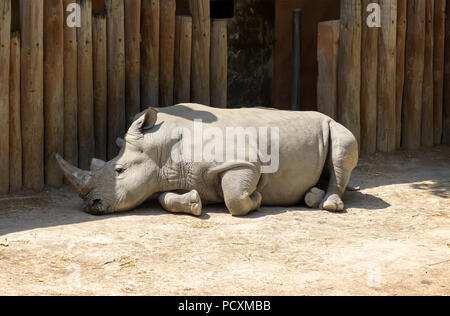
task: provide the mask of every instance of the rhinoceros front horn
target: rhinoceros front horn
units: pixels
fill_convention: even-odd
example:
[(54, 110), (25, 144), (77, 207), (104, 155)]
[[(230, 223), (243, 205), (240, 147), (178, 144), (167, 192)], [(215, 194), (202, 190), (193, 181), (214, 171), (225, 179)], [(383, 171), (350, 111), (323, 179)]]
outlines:
[(82, 199), (89, 193), (91, 189), (90, 187), (91, 173), (87, 171), (84, 171), (75, 167), (66, 161), (58, 154), (56, 154), (56, 159), (62, 170), (65, 176), (68, 181), (77, 192)]

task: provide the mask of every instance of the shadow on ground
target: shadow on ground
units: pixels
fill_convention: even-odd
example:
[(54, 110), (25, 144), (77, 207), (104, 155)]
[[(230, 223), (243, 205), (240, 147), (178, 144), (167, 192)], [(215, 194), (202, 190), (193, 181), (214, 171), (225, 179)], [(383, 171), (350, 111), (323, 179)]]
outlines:
[(427, 182), (417, 183), (411, 184), (414, 189), (430, 192), (434, 195), (443, 198), (450, 198), (450, 180), (446, 179), (441, 179), (443, 180), (431, 180)]
[[(362, 191), (356, 192), (347, 192), (344, 199), (347, 208), (353, 208), (365, 210), (382, 210), (387, 208), (391, 205), (379, 197), (364, 192), (364, 190), (383, 186), (399, 184), (410, 184), (412, 189), (427, 192), (441, 198), (450, 198), (450, 147), (442, 146), (434, 149), (426, 153), (420, 152), (411, 153), (403, 152), (392, 154), (379, 154), (369, 157), (362, 157), (361, 161), (353, 176), (351, 184), (361, 186)], [(66, 187), (58, 190), (52, 189), (37, 195), (26, 193), (8, 197), (0, 197), (0, 236), (16, 232), (96, 221), (105, 221), (112, 218), (128, 216), (164, 216), (168, 215), (155, 201), (146, 202), (135, 210), (130, 212), (98, 217), (82, 212), (82, 202), (70, 188)], [(248, 216), (249, 220), (291, 212), (319, 212), (300, 205), (292, 207), (264, 207)], [(208, 220), (213, 213), (228, 213), (224, 205), (206, 206), (200, 220)], [(329, 213), (338, 216), (345, 214), (346, 213)], [(187, 215), (169, 215), (171, 216), (189, 216)]]
[(446, 198), (450, 197), (450, 146), (439, 146), (434, 148), (428, 148), (413, 152), (401, 151), (391, 154), (385, 154), (379, 153), (369, 156), (362, 156), (350, 183), (354, 186), (359, 186), (363, 189), (375, 188), (375, 187), (399, 184), (410, 184), (412, 189), (426, 191), (438, 197)]
[[(0, 209), (0, 236), (6, 235), (12, 233), (43, 228), (77, 224), (95, 221), (105, 221), (109, 219), (117, 217), (136, 216), (166, 216), (169, 214), (162, 209), (156, 201), (149, 201), (132, 211), (128, 212), (102, 216), (95, 216), (87, 214), (82, 211), (83, 203), (68, 187), (60, 190), (51, 190), (34, 198), (24, 199), (16, 199), (12, 198), (7, 202), (3, 201), (5, 208)], [(348, 207), (359, 208), (369, 205), (368, 201), (370, 201), (370, 209), (384, 209), (390, 206), (389, 204), (377, 197), (359, 192), (348, 192), (345, 197), (344, 200)], [(309, 209), (304, 205), (289, 207), (263, 207), (259, 210), (250, 214), (244, 218), (251, 220), (261, 218), (267, 216), (274, 216), (288, 212), (323, 212), (320, 210)], [(205, 206), (203, 214), (199, 219), (202, 220), (209, 220), (212, 214), (224, 213), (229, 214), (224, 204)], [(170, 216), (191, 216), (183, 214), (170, 214)], [(347, 212), (331, 213), (329, 214), (341, 215)]]

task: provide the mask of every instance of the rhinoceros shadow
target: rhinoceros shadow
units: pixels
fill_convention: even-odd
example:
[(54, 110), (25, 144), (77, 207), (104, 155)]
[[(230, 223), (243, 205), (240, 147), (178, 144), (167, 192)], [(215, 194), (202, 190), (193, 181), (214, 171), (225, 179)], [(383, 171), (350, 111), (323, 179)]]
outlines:
[[(349, 209), (376, 210), (382, 210), (386, 209), (392, 205), (386, 202), (382, 199), (369, 194), (365, 194), (361, 192), (346, 192), (343, 200), (345, 204), (345, 210), (340, 212), (330, 212), (318, 209), (313, 209), (309, 208), (303, 203), (299, 204), (295, 206), (285, 207), (261, 207), (261, 209), (246, 216), (250, 219), (254, 219), (281, 214), (289, 212), (325, 212), (332, 216), (336, 216), (343, 215), (347, 214)], [(207, 209), (205, 213), (208, 213)]]
[[(363, 193), (358, 191), (359, 192), (346, 192), (343, 200), (346, 205), (346, 209), (381, 210), (385, 209), (391, 206), (391, 205), (380, 198), (372, 195)], [(263, 206), (257, 211), (251, 213), (242, 218), (254, 219), (281, 214), (289, 212), (325, 212), (336, 215), (347, 214), (347, 210), (340, 212), (329, 212), (317, 209), (308, 208), (304, 203), (300, 203), (297, 205), (287, 207), (267, 206)], [(143, 214), (152, 216), (164, 215), (168, 213), (162, 209), (155, 201), (148, 201), (127, 214), (130, 215)], [(213, 214), (230, 214), (224, 203), (204, 206), (202, 215), (198, 218), (202, 220), (209, 220)], [(176, 216), (191, 216), (184, 214), (173, 214)]]
[(167, 115), (174, 116), (178, 116), (183, 118), (184, 119), (193, 121), (196, 120), (201, 119), (203, 123), (211, 123), (216, 122), (218, 118), (213, 114), (211, 112), (199, 110), (194, 110), (182, 104), (180, 104), (176, 107), (184, 109), (180, 112), (177, 112), (177, 115), (171, 112), (165, 112), (163, 107), (160, 111), (166, 113)]

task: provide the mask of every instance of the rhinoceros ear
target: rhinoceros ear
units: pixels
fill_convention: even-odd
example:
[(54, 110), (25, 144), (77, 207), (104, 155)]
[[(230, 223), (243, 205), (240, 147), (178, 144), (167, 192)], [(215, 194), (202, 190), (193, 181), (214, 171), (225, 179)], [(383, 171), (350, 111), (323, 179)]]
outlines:
[(154, 127), (156, 123), (158, 114), (158, 111), (154, 108), (148, 108), (148, 109), (145, 113), (145, 114), (140, 120), (138, 124), (139, 129), (143, 131), (148, 130)]

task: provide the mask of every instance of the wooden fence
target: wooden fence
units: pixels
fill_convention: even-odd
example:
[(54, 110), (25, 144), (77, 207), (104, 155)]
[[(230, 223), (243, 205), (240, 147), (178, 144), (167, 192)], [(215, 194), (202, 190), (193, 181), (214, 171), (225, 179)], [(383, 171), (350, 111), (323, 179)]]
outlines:
[[(196, 102), (219, 107), (226, 107), (227, 67), (227, 20), (210, 20), (210, 0), (189, 0), (191, 16), (176, 16), (176, 0), (104, 0), (105, 12), (92, 11), (93, 0), (0, 0), (0, 175), (0, 195), (26, 188), (40, 192), (46, 184), (56, 188), (63, 184), (63, 176), (55, 159), (55, 153), (61, 153), (69, 162), (88, 170), (92, 158), (110, 159), (118, 153), (115, 138), (122, 137), (136, 114), (147, 107), (167, 106), (183, 102)], [(80, 9), (80, 27), (71, 27), (70, 22), (78, 21), (70, 6), (77, 2)], [(18, 12), (11, 12), (20, 7), (20, 31), (12, 32), (11, 27)]]
[[(370, 154), (376, 151), (391, 152), (401, 147), (412, 150), (444, 143), (450, 144), (450, 21), (445, 18), (450, 16), (450, 4), (445, 0), (341, 0), (341, 21), (328, 21), (319, 24), (318, 52), (319, 68), (318, 91), (318, 109), (323, 112), (337, 119), (351, 130), (360, 142), (361, 152)], [(374, 5), (379, 4), (381, 27), (373, 27), (373, 21)]]

